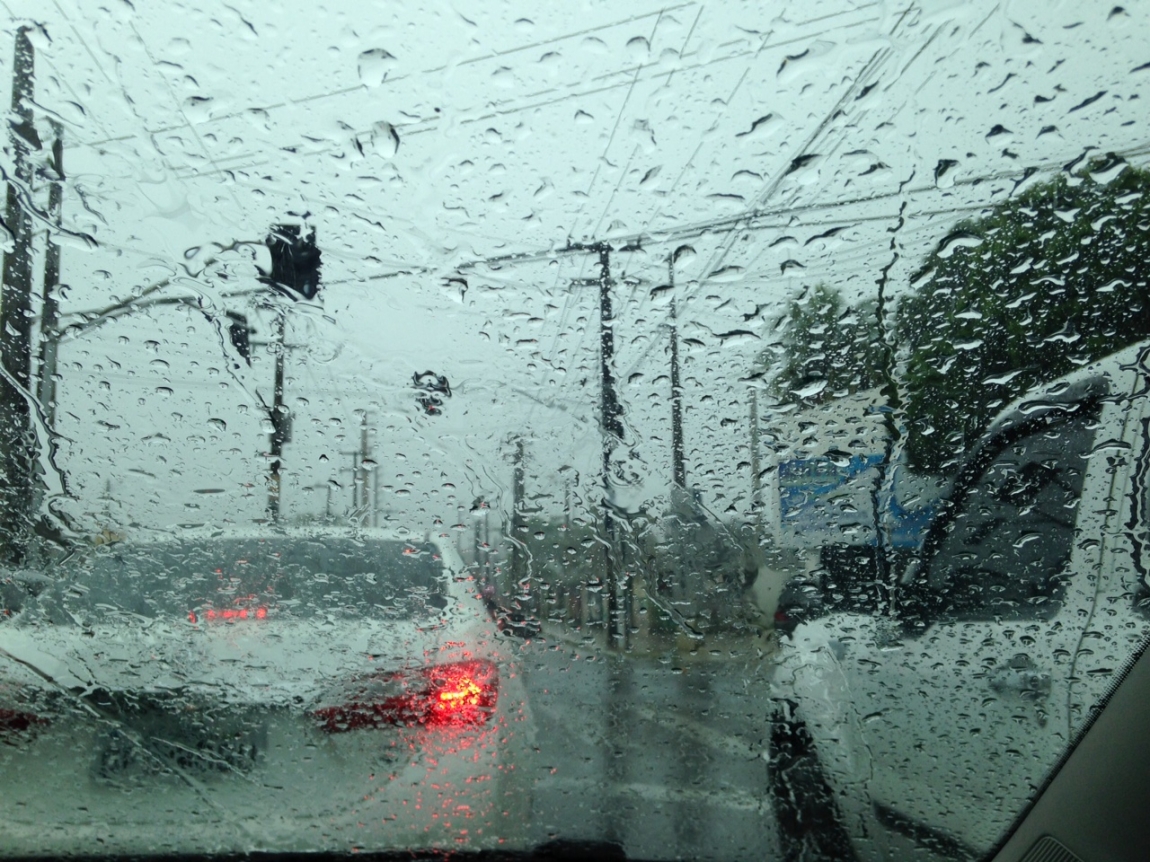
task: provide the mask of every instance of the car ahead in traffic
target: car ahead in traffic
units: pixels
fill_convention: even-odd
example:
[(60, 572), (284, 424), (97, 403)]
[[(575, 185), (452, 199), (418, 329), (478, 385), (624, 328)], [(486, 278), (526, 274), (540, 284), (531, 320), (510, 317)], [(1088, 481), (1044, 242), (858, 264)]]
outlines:
[(262, 535), (196, 535), (91, 546), (39, 571), (9, 572), (2, 584), (4, 615), (0, 624), (0, 820), (6, 854), (66, 853), (80, 846), (97, 853), (142, 853), (173, 845), (201, 852), (290, 849), (492, 847), (524, 827), (529, 793), (512, 779), (528, 772), (529, 724), (521, 681), (475, 586), (451, 545), (370, 531), (298, 530)]
[(918, 558), (896, 584), (889, 605), (876, 611), (836, 610), (796, 625), (792, 637), (782, 639), (773, 692), (769, 780), (787, 858), (928, 858), (979, 859), (996, 845), (1089, 721), (1130, 655), (1136, 657), (1150, 630), (1144, 606), (1150, 557), (1150, 396), (1150, 349), (1143, 343), (1102, 360), (1021, 399), (1000, 414), (949, 485)]
[(868, 613), (877, 612), (889, 602), (890, 590), (888, 585), (891, 572), (902, 572), (918, 552), (901, 546), (887, 549), (874, 544), (862, 545), (830, 544), (819, 548), (819, 565), (810, 571), (796, 574), (787, 581), (780, 594), (773, 621), (775, 630), (789, 637), (801, 623), (829, 614), (842, 611)]

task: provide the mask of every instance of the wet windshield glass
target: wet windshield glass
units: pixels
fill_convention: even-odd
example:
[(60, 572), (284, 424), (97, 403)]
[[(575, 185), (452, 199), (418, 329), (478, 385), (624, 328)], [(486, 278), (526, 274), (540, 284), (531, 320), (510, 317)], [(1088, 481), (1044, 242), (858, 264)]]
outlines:
[(411, 3), (13, 0), (0, 8), (0, 184), (0, 855), (572, 849), (656, 859), (981, 859), (999, 844), (1150, 635), (1150, 143), (1143, 116), (1150, 81), (1150, 12), (1136, 4), (976, 0), (499, 4), (470, 0)]

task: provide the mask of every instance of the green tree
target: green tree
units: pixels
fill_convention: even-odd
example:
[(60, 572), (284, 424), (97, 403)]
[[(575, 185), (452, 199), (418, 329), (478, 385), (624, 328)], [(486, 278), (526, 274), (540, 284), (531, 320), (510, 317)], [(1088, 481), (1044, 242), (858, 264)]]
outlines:
[(1079, 174), (1063, 173), (996, 206), (988, 216), (959, 224), (938, 246), (912, 281), (914, 292), (899, 304), (897, 329), (906, 362), (908, 457), (913, 468), (942, 475), (952, 470), (958, 457), (977, 440), (998, 410), (1033, 387), (1150, 335), (1150, 172), (1133, 168), (1113, 156), (1093, 161)]
[(781, 366), (772, 383), (773, 394), (783, 402), (814, 404), (879, 386), (881, 357), (875, 302), (868, 299), (855, 308), (846, 304), (839, 292), (824, 283), (803, 291), (789, 306), (781, 341)]

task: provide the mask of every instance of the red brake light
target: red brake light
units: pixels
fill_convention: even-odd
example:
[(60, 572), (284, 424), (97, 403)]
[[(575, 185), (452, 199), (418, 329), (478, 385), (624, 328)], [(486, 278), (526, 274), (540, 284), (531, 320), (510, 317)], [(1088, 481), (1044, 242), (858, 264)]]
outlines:
[[(269, 610), (265, 607), (261, 606), (256, 608), (246, 608), (206, 609), (204, 613), (204, 618), (209, 621), (243, 619), (266, 619)], [(200, 617), (192, 610), (188, 615), (188, 620), (193, 623), (197, 623)]]
[(243, 608), (237, 609), (223, 609), (219, 610), (209, 609), (206, 612), (206, 619), (211, 620), (222, 619), (226, 620), (255, 618), (262, 619), (267, 617), (267, 607), (259, 607), (254, 609)]
[(440, 727), (484, 724), (496, 705), (498, 694), (498, 670), (492, 662), (476, 660), (429, 667), (415, 672), (380, 675), (357, 681), (342, 704), (318, 709), (313, 714), (325, 732), (334, 733), (396, 725)]

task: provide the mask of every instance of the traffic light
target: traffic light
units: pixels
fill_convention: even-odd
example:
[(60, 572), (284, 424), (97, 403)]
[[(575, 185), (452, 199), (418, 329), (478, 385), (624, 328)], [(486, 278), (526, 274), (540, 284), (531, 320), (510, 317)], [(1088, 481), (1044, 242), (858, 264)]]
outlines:
[(287, 406), (282, 404), (268, 409), (268, 416), (272, 425), (272, 435), (273, 445), (281, 449), (284, 444), (291, 442), (292, 434), (292, 416)]
[(445, 375), (438, 375), (429, 370), (422, 373), (414, 373), (413, 378), (413, 385), (418, 390), (417, 401), (426, 415), (441, 415), (445, 397), (451, 397), (451, 387)]
[(226, 310), (226, 315), (229, 320), (228, 331), (230, 340), (237, 353), (251, 366), (250, 336), (254, 331), (248, 324), (246, 315)]
[(271, 254), (272, 267), (270, 273), (261, 271), (260, 281), (293, 300), (305, 299), (310, 301), (316, 297), (320, 287), (321, 253), (315, 243), (315, 229), (302, 236), (300, 225), (280, 224), (273, 227), (265, 242)]

